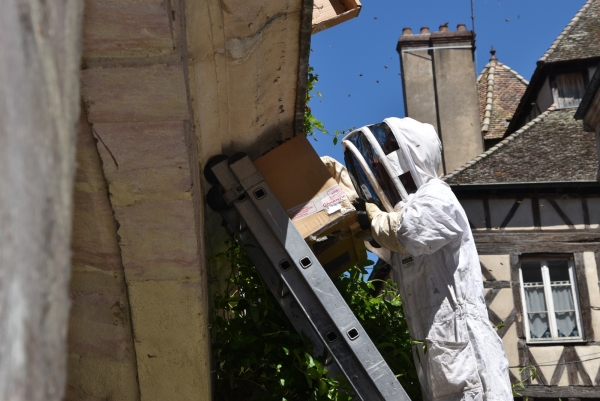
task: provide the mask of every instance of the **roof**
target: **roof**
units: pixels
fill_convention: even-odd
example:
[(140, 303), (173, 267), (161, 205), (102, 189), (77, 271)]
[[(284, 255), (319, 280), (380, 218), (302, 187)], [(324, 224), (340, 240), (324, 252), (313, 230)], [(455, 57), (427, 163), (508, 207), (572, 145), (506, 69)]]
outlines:
[(507, 127), (506, 122), (511, 120), (521, 98), (525, 92), (528, 82), (516, 72), (504, 64), (498, 61), (495, 55), (496, 51), (492, 48), (491, 52), (491, 57), (488, 63), (482, 71), (477, 80), (477, 87), (481, 126), (484, 139), (498, 139), (503, 137)]
[(580, 121), (573, 119), (576, 109), (557, 109), (555, 105), (481, 155), (443, 178), (450, 185), (505, 183), (584, 181), (595, 181), (598, 170), (598, 156), (596, 152), (595, 136), (594, 132), (585, 132)]
[(543, 63), (551, 63), (561, 61), (586, 58), (596, 56), (600, 53), (600, 0), (588, 0), (574, 17), (539, 61)]
[(539, 92), (542, 88), (549, 74), (553, 73), (556, 64), (563, 64), (561, 71), (565, 70), (564, 64), (571, 65), (575, 68), (590, 67), (600, 62), (600, 0), (588, 0), (577, 13), (538, 62), (528, 87), (519, 104), (505, 135), (514, 132), (521, 127), (530, 114)]

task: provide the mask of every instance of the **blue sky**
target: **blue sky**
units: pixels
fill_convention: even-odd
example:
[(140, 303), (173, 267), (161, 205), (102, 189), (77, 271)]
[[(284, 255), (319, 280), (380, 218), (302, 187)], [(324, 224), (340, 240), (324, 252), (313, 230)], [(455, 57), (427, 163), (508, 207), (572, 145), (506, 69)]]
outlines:
[[(331, 132), (379, 122), (390, 116), (404, 117), (399, 58), (395, 48), (403, 27), (411, 27), (414, 32), (419, 32), (421, 26), (428, 26), (432, 32), (438, 30), (439, 25), (449, 22), (449, 30), (456, 30), (456, 24), (463, 22), (471, 30), (471, 13), (470, 0), (362, 0), (363, 7), (358, 17), (312, 36), (310, 63), (320, 77), (315, 89), (322, 93), (322, 98), (315, 97), (310, 104), (313, 114), (324, 123), (326, 129)], [(478, 74), (489, 60), (491, 45), (495, 47), (498, 59), (509, 66), (527, 79), (531, 77), (537, 62), (585, 2), (585, 0), (475, 0), (475, 21), (477, 69)], [(320, 155), (329, 155), (339, 160), (343, 160), (341, 144), (333, 146), (331, 137), (318, 134), (313, 144)]]
[[(331, 132), (376, 123), (390, 116), (405, 117), (401, 83), (399, 57), (395, 49), (403, 27), (411, 27), (417, 34), (422, 26), (428, 26), (432, 32), (437, 31), (440, 25), (449, 22), (449, 30), (456, 30), (457, 23), (465, 23), (471, 30), (471, 0), (361, 0), (363, 5), (360, 15), (356, 18), (312, 36), (310, 63), (320, 77), (315, 89), (321, 93), (322, 97), (315, 96), (310, 104), (314, 116), (323, 122), (326, 129)], [(476, 72), (480, 72), (488, 62), (492, 45), (496, 50), (498, 59), (529, 80), (535, 69), (537, 60), (543, 55), (585, 2), (585, 0), (474, 0), (476, 43)], [(342, 144), (333, 145), (331, 137), (318, 133), (315, 141), (310, 141), (321, 156), (328, 155), (343, 162)], [(369, 254), (369, 259), (376, 260), (375, 255)]]

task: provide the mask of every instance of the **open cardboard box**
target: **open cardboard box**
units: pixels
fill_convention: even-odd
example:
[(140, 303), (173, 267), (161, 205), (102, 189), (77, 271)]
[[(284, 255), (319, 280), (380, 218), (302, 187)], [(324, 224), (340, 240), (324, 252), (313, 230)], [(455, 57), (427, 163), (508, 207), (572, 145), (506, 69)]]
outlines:
[(305, 136), (297, 136), (257, 159), (254, 163), (300, 233), (309, 245), (330, 276), (338, 275), (360, 261), (366, 259), (366, 252), (363, 241), (353, 237), (360, 230), (357, 220), (356, 211), (341, 187), (332, 176)]

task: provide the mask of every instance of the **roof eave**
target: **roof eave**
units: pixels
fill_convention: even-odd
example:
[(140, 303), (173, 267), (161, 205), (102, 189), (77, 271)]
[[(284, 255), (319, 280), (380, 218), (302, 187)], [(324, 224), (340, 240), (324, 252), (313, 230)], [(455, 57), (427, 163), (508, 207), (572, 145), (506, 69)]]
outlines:
[(584, 119), (585, 116), (595, 97), (597, 93), (600, 88), (600, 65), (596, 70), (589, 83), (585, 91), (584, 95), (578, 108), (574, 116), (575, 119), (580, 120)]

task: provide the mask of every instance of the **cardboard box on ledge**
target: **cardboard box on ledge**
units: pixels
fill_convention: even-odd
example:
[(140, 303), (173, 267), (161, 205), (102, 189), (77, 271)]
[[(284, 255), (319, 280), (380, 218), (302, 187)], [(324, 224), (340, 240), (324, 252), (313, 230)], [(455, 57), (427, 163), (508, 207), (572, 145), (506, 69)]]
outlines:
[(297, 136), (259, 158), (254, 163), (300, 233), (307, 242), (328, 274), (335, 277), (366, 258), (366, 251), (362, 240), (354, 238), (354, 234), (360, 231), (355, 210), (342, 188), (332, 176), (305, 136)]

